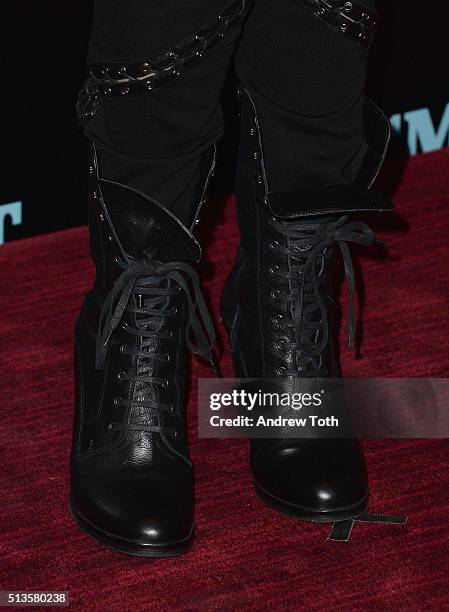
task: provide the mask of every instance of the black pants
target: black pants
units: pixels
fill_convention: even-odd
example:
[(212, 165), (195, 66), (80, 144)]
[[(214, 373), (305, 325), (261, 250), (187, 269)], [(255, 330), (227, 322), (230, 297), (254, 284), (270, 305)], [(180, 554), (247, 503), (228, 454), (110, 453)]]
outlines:
[[(220, 41), (181, 69), (179, 75), (152, 91), (120, 97), (102, 97), (96, 114), (86, 123), (86, 134), (102, 146), (104, 153), (102, 172), (107, 177), (138, 188), (169, 207), (185, 222), (189, 222), (191, 195), (195, 190), (201, 154), (222, 136), (223, 126), (220, 96), (229, 63), (234, 60), (238, 78), (255, 102), (260, 124), (270, 190), (285, 192), (305, 185), (329, 183), (351, 183), (352, 169), (363, 142), (362, 120), (363, 94), (368, 53), (366, 47), (339, 27), (331, 27), (300, 0), (255, 0), (248, 8), (246, 16), (228, 29)], [(206, 24), (213, 23), (231, 0), (97, 0), (88, 62), (129, 62), (148, 59), (175, 48), (182, 41), (190, 39)], [(358, 0), (347, 5), (374, 10), (375, 0)]]

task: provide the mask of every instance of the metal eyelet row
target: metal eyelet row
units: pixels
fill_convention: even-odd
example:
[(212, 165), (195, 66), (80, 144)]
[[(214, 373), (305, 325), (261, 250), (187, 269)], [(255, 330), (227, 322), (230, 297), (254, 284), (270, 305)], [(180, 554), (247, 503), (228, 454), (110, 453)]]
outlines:
[(151, 59), (124, 63), (94, 63), (90, 65), (88, 77), (79, 95), (77, 108), (79, 119), (86, 120), (94, 116), (99, 107), (99, 97), (121, 97), (150, 91), (180, 75), (183, 67), (199, 57), (207, 50), (221, 40), (232, 26), (241, 20), (247, 7), (248, 0), (234, 0), (218, 16), (214, 22), (204, 27), (191, 38), (181, 43), (172, 50)]
[(365, 8), (350, 0), (297, 0), (312, 10), (315, 15), (327, 23), (330, 27), (341, 32), (366, 47), (370, 47), (373, 39), (376, 25), (376, 15)]

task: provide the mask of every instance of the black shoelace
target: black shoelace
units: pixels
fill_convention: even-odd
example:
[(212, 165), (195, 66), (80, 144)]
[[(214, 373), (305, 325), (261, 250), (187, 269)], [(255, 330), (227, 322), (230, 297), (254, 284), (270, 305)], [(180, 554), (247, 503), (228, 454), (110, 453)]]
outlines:
[(291, 325), (295, 332), (296, 343), (284, 343), (285, 347), (295, 350), (297, 354), (297, 368), (294, 372), (282, 367), (282, 375), (293, 376), (308, 369), (307, 365), (311, 366), (313, 374), (317, 375), (322, 364), (322, 353), (328, 344), (329, 336), (329, 328), (326, 309), (320, 290), (320, 278), (324, 270), (324, 258), (326, 253), (333, 244), (338, 243), (342, 257), (349, 290), (348, 335), (348, 346), (352, 349), (355, 327), (355, 310), (354, 305), (355, 285), (354, 270), (348, 244), (351, 242), (367, 246), (375, 242), (374, 234), (365, 222), (346, 222), (349, 217), (345, 216), (335, 221), (323, 223), (315, 222), (282, 222), (273, 218), (270, 223), (278, 232), (289, 239), (289, 248), (272, 242), (274, 248), (291, 259), (290, 271), (282, 276), (288, 279), (292, 289), (291, 294), (286, 297), (287, 301), (293, 304)]
[[(136, 374), (128, 372), (119, 372), (119, 379), (136, 383), (133, 399), (116, 398), (115, 404), (145, 411), (145, 423), (110, 424), (111, 429), (158, 432), (178, 435), (176, 431), (160, 425), (160, 412), (173, 412), (173, 406), (156, 400), (153, 385), (168, 386), (169, 381), (153, 375), (155, 362), (168, 360), (170, 356), (155, 350), (157, 340), (170, 337), (171, 332), (164, 327), (167, 318), (177, 315), (177, 308), (170, 308), (170, 296), (184, 291), (188, 309), (188, 322), (186, 332), (186, 344), (190, 351), (209, 360), (214, 368), (213, 351), (215, 340), (214, 327), (200, 288), (200, 281), (196, 272), (189, 264), (182, 262), (161, 263), (146, 258), (130, 264), (124, 261), (118, 262), (123, 271), (105, 301), (100, 316), (99, 328), (96, 351), (96, 369), (104, 369), (109, 343), (113, 333), (121, 323), (126, 311), (135, 315), (136, 327), (123, 322), (122, 327), (131, 335), (141, 338), (141, 351), (122, 344), (121, 351), (137, 356), (140, 362)], [(191, 340), (192, 335), (197, 342)]]

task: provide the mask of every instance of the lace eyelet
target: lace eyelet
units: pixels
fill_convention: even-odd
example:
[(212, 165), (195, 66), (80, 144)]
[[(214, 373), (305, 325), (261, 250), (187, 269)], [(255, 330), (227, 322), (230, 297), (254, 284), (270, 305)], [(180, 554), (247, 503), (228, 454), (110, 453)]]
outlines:
[(117, 379), (120, 383), (121, 382), (123, 381), (126, 374), (126, 372), (122, 371), (117, 374)]
[(164, 379), (161, 384), (161, 385), (163, 388), (167, 388), (169, 384), (169, 383), (168, 379)]
[(168, 412), (170, 413), (168, 414), (172, 414), (174, 412), (174, 408), (173, 404), (170, 404)]
[(273, 289), (271, 292), (271, 297), (273, 300), (277, 300), (279, 299), (281, 295), (281, 291), (278, 289)]
[(128, 346), (124, 344), (122, 344), (119, 349), (121, 353), (126, 353), (126, 352), (128, 348)]
[(171, 339), (173, 336), (173, 331), (171, 330), (170, 329), (167, 335), (167, 339)]
[(283, 322), (283, 316), (282, 314), (278, 314), (273, 317), (273, 322), (278, 325), (281, 325)]
[(173, 429), (172, 432), (172, 436), (175, 438), (177, 438), (179, 434), (177, 430)]
[(162, 357), (164, 357), (164, 362), (168, 363), (169, 361), (170, 363), (171, 358), (170, 354), (166, 354)]
[(287, 371), (285, 367), (281, 366), (276, 371), (276, 375), (282, 377), (286, 375), (286, 371)]
[(178, 307), (174, 307), (172, 311), (175, 316), (178, 312)]
[(277, 274), (279, 270), (279, 266), (278, 265), (274, 265), (269, 268), (269, 272), (271, 275), (275, 275)]
[(272, 251), (275, 250), (276, 247), (279, 246), (279, 242), (275, 240), (273, 240), (269, 242), (269, 247)]
[(286, 341), (282, 339), (279, 339), (276, 344), (276, 347), (281, 350), (285, 349), (286, 345)]

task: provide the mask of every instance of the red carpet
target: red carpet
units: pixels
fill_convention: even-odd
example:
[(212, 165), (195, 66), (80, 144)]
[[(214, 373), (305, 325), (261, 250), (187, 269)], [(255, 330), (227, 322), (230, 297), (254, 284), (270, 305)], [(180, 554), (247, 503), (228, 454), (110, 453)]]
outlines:
[[(72, 327), (81, 299), (91, 280), (92, 270), (87, 251), (87, 231), (81, 228), (7, 244), (0, 248), (1, 284), (0, 352), (2, 397), (0, 435), (1, 480), (0, 563), (0, 590), (69, 590), (73, 609), (94, 610), (332, 610), (449, 610), (449, 444), (446, 440), (366, 442), (371, 480), (373, 512), (406, 514), (409, 518), (407, 526), (356, 524), (349, 543), (327, 542), (329, 527), (298, 522), (265, 509), (252, 492), (244, 441), (197, 440), (195, 433), (195, 397), (191, 398), (192, 429), (191, 446), (197, 474), (197, 539), (193, 553), (179, 559), (145, 560), (124, 556), (96, 545), (71, 522), (67, 509), (67, 472), (72, 420)], [(449, 333), (449, 149), (411, 159), (394, 194), (396, 213), (393, 220), (384, 218), (372, 224), (379, 236), (389, 241), (389, 257), (377, 257), (376, 248), (357, 258), (365, 280), (363, 341), (359, 358), (343, 353), (344, 371), (349, 376), (448, 377)], [(224, 209), (204, 212), (203, 232), (214, 216), (220, 217), (211, 234), (208, 262), (204, 266), (206, 286), (216, 311), (220, 289), (233, 257), (237, 241), (232, 202)], [(197, 376), (210, 376), (209, 370), (194, 362), (194, 385)], [(222, 359), (224, 374), (232, 376), (228, 357)], [(389, 174), (379, 181), (386, 184)]]

